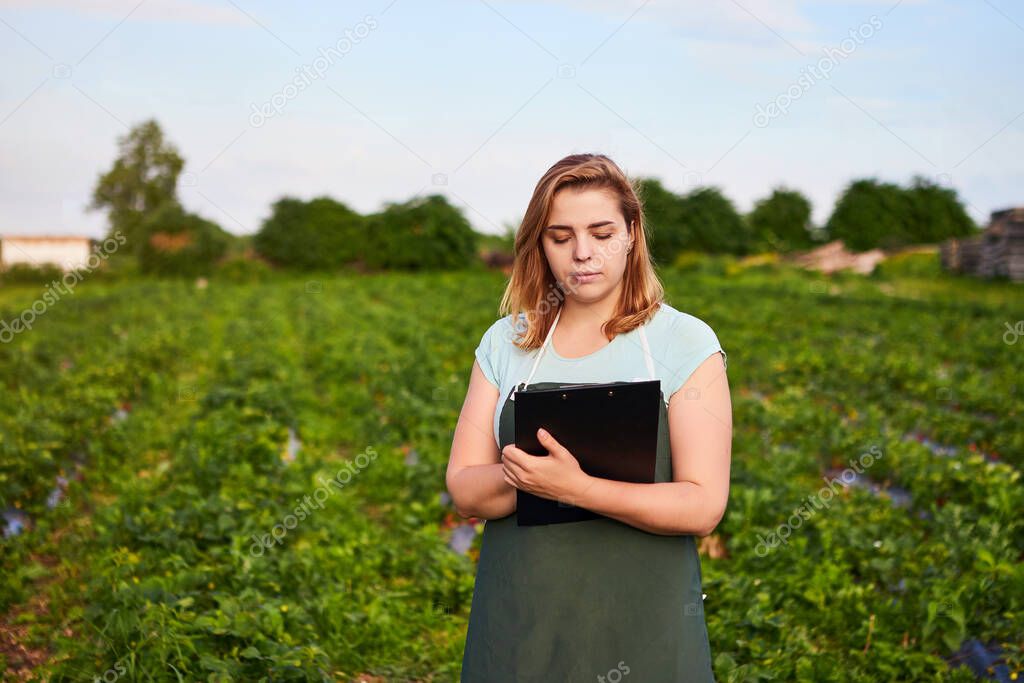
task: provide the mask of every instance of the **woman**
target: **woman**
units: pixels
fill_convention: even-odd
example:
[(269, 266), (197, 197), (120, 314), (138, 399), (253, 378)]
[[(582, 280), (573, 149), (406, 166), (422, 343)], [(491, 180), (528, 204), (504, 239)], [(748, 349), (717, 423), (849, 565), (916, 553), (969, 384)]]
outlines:
[[(635, 681), (654, 683), (714, 680), (704, 618), (699, 557), (693, 536), (710, 534), (723, 516), (728, 495), (732, 426), (725, 353), (712, 329), (700, 319), (666, 304), (648, 253), (642, 207), (632, 185), (615, 163), (603, 155), (581, 154), (559, 160), (539, 181), (516, 236), (512, 274), (501, 304), (502, 317), (485, 332), (476, 351), (468, 392), (454, 436), (445, 483), (460, 515), (486, 519), (462, 665), (462, 683)], [(537, 435), (551, 457), (535, 457), (515, 447), (513, 390), (553, 388), (568, 384), (657, 379), (661, 387), (656, 483), (636, 484), (593, 477), (582, 471), (576, 458), (541, 429)], [(517, 489), (595, 511), (603, 517), (579, 522), (519, 527), (515, 515)]]

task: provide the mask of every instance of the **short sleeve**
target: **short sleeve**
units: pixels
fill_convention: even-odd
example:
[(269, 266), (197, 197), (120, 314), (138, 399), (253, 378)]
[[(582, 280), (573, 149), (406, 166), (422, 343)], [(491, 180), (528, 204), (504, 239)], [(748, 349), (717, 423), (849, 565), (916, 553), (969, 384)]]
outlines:
[(683, 386), (697, 368), (710, 356), (716, 352), (722, 352), (723, 362), (727, 369), (727, 355), (720, 343), (715, 332), (706, 322), (692, 315), (685, 314), (674, 323), (668, 346), (668, 358), (669, 376), (666, 380), (664, 394), (666, 399)]
[(500, 379), (496, 370), (498, 366), (495, 333), (496, 324), (488, 328), (484, 333), (475, 351), (475, 356), (484, 375), (491, 384), (500, 389)]

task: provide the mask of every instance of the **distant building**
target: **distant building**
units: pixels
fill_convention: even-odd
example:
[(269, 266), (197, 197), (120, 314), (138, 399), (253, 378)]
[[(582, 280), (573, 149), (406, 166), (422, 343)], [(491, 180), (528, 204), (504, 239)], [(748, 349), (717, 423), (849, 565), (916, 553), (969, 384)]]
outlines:
[(0, 267), (5, 269), (16, 264), (27, 264), (37, 266), (48, 264), (59, 266), (65, 271), (87, 267), (93, 241), (89, 237), (75, 236), (25, 236), (7, 235), (0, 238)]
[(941, 244), (940, 252), (941, 262), (944, 269), (985, 278), (1006, 277), (1014, 281), (1024, 281), (1024, 206), (992, 212), (989, 224), (981, 234), (966, 239), (954, 238), (947, 240)]

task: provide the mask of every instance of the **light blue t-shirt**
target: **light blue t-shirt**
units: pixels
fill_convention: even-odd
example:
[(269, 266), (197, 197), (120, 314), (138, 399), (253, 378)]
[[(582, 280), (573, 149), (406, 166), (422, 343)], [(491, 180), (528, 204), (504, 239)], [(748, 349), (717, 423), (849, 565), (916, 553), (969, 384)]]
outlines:
[[(683, 385), (697, 367), (714, 352), (721, 352), (727, 368), (727, 356), (712, 328), (702, 320), (663, 302), (645, 327), (656, 379), (661, 380), (661, 388), (666, 401)], [(617, 334), (611, 342), (593, 353), (577, 358), (565, 358), (559, 355), (550, 342), (530, 382), (590, 383), (646, 380), (650, 377), (645, 361), (642, 342), (637, 328), (625, 334)], [(500, 444), (498, 427), (501, 409), (509, 392), (514, 385), (526, 381), (540, 348), (526, 353), (512, 343), (518, 334), (509, 315), (495, 321), (484, 333), (474, 353), (486, 379), (500, 391), (493, 422), (495, 441)], [(525, 326), (525, 314), (520, 314), (520, 326)]]

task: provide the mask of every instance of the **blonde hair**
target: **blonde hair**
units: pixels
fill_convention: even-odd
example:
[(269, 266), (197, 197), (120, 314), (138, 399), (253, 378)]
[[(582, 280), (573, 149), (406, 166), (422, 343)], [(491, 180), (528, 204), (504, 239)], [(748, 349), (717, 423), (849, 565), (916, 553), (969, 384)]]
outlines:
[(565, 188), (606, 190), (617, 198), (629, 233), (632, 224), (633, 247), (627, 252), (622, 291), (615, 313), (602, 327), (602, 331), (610, 341), (617, 334), (629, 332), (647, 321), (655, 312), (664, 298), (664, 288), (655, 272), (647, 244), (644, 211), (635, 185), (610, 158), (601, 154), (573, 154), (560, 159), (544, 174), (537, 184), (515, 237), (511, 277), (500, 302), (499, 311), (501, 315), (514, 314), (513, 322), (518, 323), (521, 315), (526, 318), (526, 327), (515, 326), (523, 332), (515, 344), (525, 352), (540, 347), (561, 305), (564, 294), (556, 281), (543, 252), (541, 237), (550, 215), (553, 198), (558, 191)]

